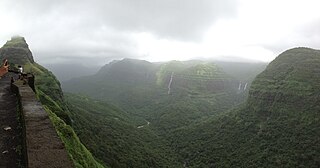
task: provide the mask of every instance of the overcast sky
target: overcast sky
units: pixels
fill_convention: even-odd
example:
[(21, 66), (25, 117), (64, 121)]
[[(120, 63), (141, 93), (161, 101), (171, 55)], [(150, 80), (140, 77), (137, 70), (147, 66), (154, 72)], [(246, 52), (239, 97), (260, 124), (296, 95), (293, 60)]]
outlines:
[(129, 58), (145, 59), (149, 61), (156, 61), (202, 59), (218, 59), (235, 60), (240, 59), (262, 61), (271, 61), (280, 53), (289, 48), (301, 46), (320, 48), (320, 14), (319, 10), (320, 0), (0, 0), (0, 42), (2, 46), (13, 35), (20, 35), (25, 37), (34, 55), (36, 61), (43, 64), (82, 62), (82, 63), (102, 65), (114, 59)]

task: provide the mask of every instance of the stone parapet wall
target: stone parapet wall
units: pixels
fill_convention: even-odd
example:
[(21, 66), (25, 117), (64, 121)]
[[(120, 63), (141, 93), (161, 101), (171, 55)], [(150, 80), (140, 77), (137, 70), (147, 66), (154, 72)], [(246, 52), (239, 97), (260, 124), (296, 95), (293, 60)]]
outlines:
[(11, 85), (13, 89), (18, 94), (20, 102), (20, 107), (22, 114), (24, 129), (25, 144), (26, 162), (28, 168), (70, 168), (74, 166), (65, 148), (63, 143), (59, 137), (47, 113), (42, 106), (42, 104), (37, 100), (34, 92), (29, 85), (17, 81)]

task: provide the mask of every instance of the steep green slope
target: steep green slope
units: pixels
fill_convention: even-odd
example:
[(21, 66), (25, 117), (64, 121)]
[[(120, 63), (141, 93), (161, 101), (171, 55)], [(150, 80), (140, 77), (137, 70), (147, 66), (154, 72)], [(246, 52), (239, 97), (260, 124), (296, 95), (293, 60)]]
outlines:
[(320, 164), (320, 145), (319, 141), (320, 125), (320, 86), (320, 73), (319, 69), (320, 63), (320, 51), (306, 48), (296, 48), (287, 51), (278, 56), (267, 68), (264, 72), (257, 76), (251, 87), (248, 100), (243, 106), (230, 112), (208, 120), (202, 123), (178, 130), (175, 132), (178, 136), (174, 143), (185, 158), (188, 167), (318, 167)]
[(111, 167), (182, 167), (182, 164), (179, 165), (178, 159), (168, 146), (166, 141), (149, 130), (149, 125), (146, 120), (141, 126), (135, 124), (127, 113), (111, 105), (94, 100), (87, 97), (69, 94), (66, 97), (69, 104), (69, 108), (71, 112), (74, 122), (74, 126), (77, 131), (77, 133), (83, 142), (93, 152), (96, 157), (104, 161), (105, 164)]
[[(176, 61), (171, 61), (160, 66), (160, 70), (157, 73), (157, 84), (167, 87), (170, 83), (172, 92), (182, 92), (184, 91), (192, 94), (209, 93), (216, 93), (228, 90), (231, 91), (237, 87), (231, 85), (237, 83), (214, 63), (195, 61), (182, 62)], [(172, 84), (170, 82), (172, 76)]]
[(19, 64), (23, 67), (25, 72), (30, 72), (35, 75), (35, 79), (36, 93), (39, 99), (47, 111), (55, 127), (58, 134), (64, 143), (67, 150), (76, 167), (83, 168), (100, 167), (104, 167), (99, 163), (98, 163), (84, 145), (82, 144), (70, 125), (66, 125), (71, 123), (70, 117), (70, 113), (67, 108), (64, 100), (59, 81), (55, 77), (54, 75), (43, 67), (38, 64), (34, 62), (32, 54), (28, 47), (27, 43), (23, 37), (14, 37), (4, 45), (0, 50), (0, 60), (7, 58), (10, 63), (10, 69), (15, 69)]

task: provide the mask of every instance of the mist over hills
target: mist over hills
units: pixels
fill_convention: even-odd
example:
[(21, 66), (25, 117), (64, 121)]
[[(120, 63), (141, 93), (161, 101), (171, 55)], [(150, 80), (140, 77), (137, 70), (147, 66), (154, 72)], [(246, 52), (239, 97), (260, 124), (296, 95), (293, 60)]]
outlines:
[(61, 64), (58, 63), (54, 64), (44, 64), (43, 66), (47, 68), (55, 74), (55, 75), (61, 82), (64, 81), (71, 80), (69, 79), (85, 76), (92, 75), (96, 73), (99, 69), (101, 67), (95, 66), (85, 66), (81, 64), (77, 63), (69, 64), (59, 63)]
[(264, 63), (256, 62), (258, 63), (246, 62), (232, 62), (218, 61), (213, 62), (223, 69), (224, 72), (237, 79), (241, 81), (253, 81), (257, 74), (258, 74), (264, 70), (268, 64), (269, 63)]
[[(107, 63), (104, 67), (101, 67), (97, 65), (84, 66), (83, 64), (75, 63), (68, 63), (70, 64), (64, 63), (57, 63), (53, 64), (43, 64), (43, 66), (47, 68), (54, 73), (57, 78), (62, 82), (63, 81), (67, 81), (73, 78), (76, 78), (80, 77), (93, 75), (97, 73), (98, 72), (103, 72), (105, 68), (109, 67)], [(238, 79), (242, 79), (247, 80), (246, 78), (250, 77), (253, 78), (256, 74), (255, 70), (256, 71), (261, 71), (266, 67), (267, 63), (259, 63), (240, 61), (242, 62), (236, 62), (233, 60), (232, 62), (224, 61), (209, 61), (194, 60), (190, 61), (185, 61), (185, 63), (188, 62), (212, 62), (219, 66), (220, 67), (229, 74), (232, 74), (232, 76)], [(166, 62), (156, 62), (152, 64), (158, 65), (163, 64)], [(115, 60), (110, 63), (111, 64), (119, 61), (121, 60)], [(131, 60), (136, 60), (134, 59), (130, 59), (126, 58), (124, 59)]]
[[(122, 84), (126, 84), (134, 82), (147, 83), (159, 86), (159, 87), (166, 88), (168, 83), (169, 83), (171, 74), (174, 73), (173, 77), (177, 79), (175, 82), (183, 81), (183, 79), (188, 80), (182, 83), (189, 83), (193, 80), (201, 79), (200, 82), (220, 79), (227, 79), (234, 80), (234, 88), (237, 89), (240, 81), (250, 83), (256, 75), (264, 69), (266, 65), (265, 63), (222, 62), (216, 62), (195, 60), (187, 61), (174, 61), (158, 63), (152, 63), (144, 60), (128, 59), (121, 60), (116, 60), (102, 67), (96, 74), (63, 82), (66, 89), (76, 90), (82, 87), (83, 83), (78, 83), (75, 81), (82, 81), (91, 82), (92, 80), (97, 81), (105, 81), (110, 79), (109, 83), (112, 83), (113, 78)], [(77, 83), (77, 85), (70, 85), (70, 83)], [(97, 91), (102, 87), (96, 87)], [(87, 88), (82, 92), (86, 92)], [(108, 83), (103, 82), (108, 86)], [(114, 85), (109, 87), (115, 87)], [(105, 90), (105, 87), (101, 88)]]

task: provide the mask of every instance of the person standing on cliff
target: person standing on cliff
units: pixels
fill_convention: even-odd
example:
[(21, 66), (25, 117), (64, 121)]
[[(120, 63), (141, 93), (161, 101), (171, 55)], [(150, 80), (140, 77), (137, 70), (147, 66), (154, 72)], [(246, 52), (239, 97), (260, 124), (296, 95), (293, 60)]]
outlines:
[(8, 69), (9, 67), (7, 59), (6, 58), (3, 62), (3, 64), (0, 68), (0, 78), (8, 72)]

